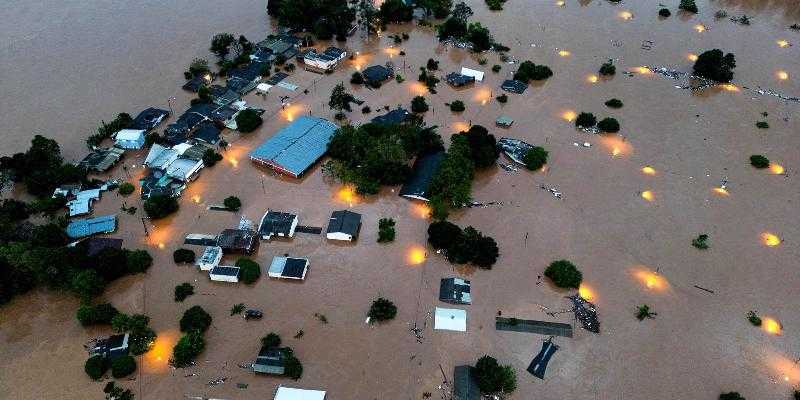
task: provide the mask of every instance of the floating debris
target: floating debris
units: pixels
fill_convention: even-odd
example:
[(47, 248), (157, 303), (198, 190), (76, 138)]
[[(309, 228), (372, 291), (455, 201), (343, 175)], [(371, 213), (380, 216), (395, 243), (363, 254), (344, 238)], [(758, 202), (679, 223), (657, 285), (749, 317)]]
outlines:
[(517, 164), (524, 165), (524, 157), (534, 146), (518, 139), (503, 137), (497, 141), (497, 147), (510, 159)]
[(585, 299), (576, 293), (576, 294), (567, 297), (573, 304), (573, 311), (575, 315), (575, 318), (581, 322), (583, 328), (594, 333), (599, 333), (599, 322), (595, 305)]
[(549, 188), (543, 185), (541, 185), (540, 188), (544, 190), (549, 191), (555, 198), (562, 199), (562, 194), (557, 188), (553, 187), (549, 187)]
[(225, 377), (221, 377), (210, 381), (208, 382), (208, 386), (215, 386), (220, 385), (225, 383), (225, 381), (229, 378)]

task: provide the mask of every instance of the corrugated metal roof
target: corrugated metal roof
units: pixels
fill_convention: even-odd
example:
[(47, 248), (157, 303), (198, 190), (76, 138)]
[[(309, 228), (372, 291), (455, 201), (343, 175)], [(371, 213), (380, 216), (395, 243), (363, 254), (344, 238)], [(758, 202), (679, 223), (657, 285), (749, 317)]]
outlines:
[(108, 233), (113, 232), (116, 228), (116, 215), (109, 215), (72, 221), (67, 227), (66, 230), (67, 235), (71, 238), (79, 238), (88, 236), (99, 233)]
[(338, 127), (331, 122), (321, 118), (302, 116), (290, 124), (284, 127), (277, 132), (267, 141), (254, 150), (250, 155), (251, 160), (273, 165), (296, 177), (300, 176), (325, 154), (328, 143)]

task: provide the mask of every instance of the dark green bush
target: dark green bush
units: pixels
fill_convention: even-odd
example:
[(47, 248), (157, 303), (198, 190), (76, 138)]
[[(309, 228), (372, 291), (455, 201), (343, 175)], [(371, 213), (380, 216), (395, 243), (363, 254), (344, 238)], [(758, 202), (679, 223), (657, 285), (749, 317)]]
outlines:
[(270, 348), (276, 348), (280, 346), (282, 341), (280, 337), (277, 333), (271, 332), (265, 336), (261, 338), (261, 343), (263, 347)]
[(620, 99), (612, 98), (604, 103), (607, 107), (611, 108), (618, 109), (623, 107), (623, 103)]
[(380, 322), (388, 320), (395, 318), (397, 311), (397, 307), (390, 301), (384, 298), (379, 298), (372, 302), (368, 315), (370, 318)]
[(182, 337), (174, 347), (173, 350), (173, 364), (178, 368), (190, 365), (194, 358), (202, 352), (205, 346), (205, 342), (201, 333), (197, 331), (190, 331)]
[(693, 67), (694, 74), (704, 78), (719, 82), (730, 82), (733, 77), (733, 69), (736, 67), (735, 56), (731, 53), (724, 54), (720, 49), (715, 49), (706, 51), (699, 55)]
[(541, 169), (547, 162), (548, 152), (541, 147), (537, 146), (533, 146), (523, 157), (523, 161), (528, 169), (533, 171)]
[(161, 219), (177, 211), (179, 207), (177, 200), (174, 198), (166, 195), (156, 194), (148, 198), (144, 203), (144, 209), (148, 216), (153, 219)]
[(123, 355), (116, 358), (111, 361), (111, 366), (112, 376), (118, 379), (127, 376), (131, 374), (135, 371), (137, 367), (135, 359), (129, 355)]
[(769, 125), (767, 121), (759, 121), (755, 124), (757, 128), (762, 129), (768, 129), (769, 127)]
[(83, 327), (97, 324), (111, 324), (112, 319), (119, 313), (117, 309), (113, 307), (110, 303), (104, 303), (91, 306), (93, 305), (82, 305), (77, 309), (76, 317)]
[(475, 369), (475, 375), (479, 389), (484, 395), (497, 394), (504, 394), (512, 393), (516, 388), (516, 375), (514, 369), (510, 366), (501, 366), (495, 358), (485, 355), (476, 362)]
[(610, 60), (603, 64), (602, 64), (599, 70), (599, 74), (603, 76), (611, 76), (615, 75), (616, 71), (616, 67), (614, 65), (612, 60)]
[(678, 9), (686, 11), (692, 13), (698, 13), (698, 8), (695, 2), (695, 0), (681, 0)]
[(135, 189), (134, 185), (128, 182), (124, 182), (119, 186), (118, 191), (121, 195), (125, 196), (129, 195), (133, 193)]
[(667, 18), (671, 16), (671, 13), (669, 9), (665, 8), (661, 8), (658, 13), (660, 17)]
[(597, 128), (602, 132), (611, 133), (615, 133), (619, 132), (620, 128), (620, 124), (616, 119), (608, 117), (609, 118), (605, 118), (597, 123)]
[(188, 332), (192, 331), (205, 332), (210, 326), (212, 322), (212, 318), (201, 306), (194, 306), (185, 311), (179, 323), (181, 332)]
[(412, 112), (417, 113), (423, 113), (428, 111), (429, 107), (424, 97), (422, 96), (417, 96), (412, 99), (411, 108)]
[(508, 97), (506, 94), (502, 94), (498, 96), (497, 95), (496, 99), (499, 103), (504, 104), (508, 102)]
[(234, 211), (238, 211), (242, 205), (241, 201), (238, 197), (232, 196), (228, 196), (230, 197), (225, 198), (223, 202), (224, 206), (229, 210)]
[(236, 266), (240, 268), (240, 278), (243, 282), (247, 284), (251, 284), (257, 281), (261, 274), (260, 265), (254, 261), (246, 258), (239, 258), (236, 262)]
[(577, 289), (582, 281), (582, 273), (570, 262), (566, 260), (559, 260), (551, 263), (545, 271), (544, 275), (552, 280), (557, 287), (564, 288), (573, 288)]
[(194, 263), (196, 256), (193, 250), (182, 248), (173, 251), (173, 259), (175, 263)]
[(395, 230), (395, 221), (390, 218), (381, 218), (379, 221), (379, 236), (377, 242), (381, 243), (394, 241), (396, 233)]
[(254, 110), (250, 109), (246, 109), (239, 112), (235, 119), (237, 126), (237, 130), (242, 133), (248, 133), (253, 131), (257, 129), (263, 122), (262, 117)]
[(465, 110), (465, 106), (463, 102), (459, 100), (456, 100), (450, 103), (450, 110), (453, 112), (462, 112)]
[(597, 124), (597, 120), (595, 116), (591, 113), (581, 112), (577, 117), (575, 121), (576, 127), (581, 128), (592, 128)]
[(354, 72), (351, 77), (350, 82), (352, 84), (359, 84), (359, 85), (364, 83), (364, 79), (362, 74), (359, 72)]
[(176, 286), (174, 290), (174, 300), (177, 302), (182, 302), (189, 296), (194, 294), (194, 286), (187, 282), (181, 284)]
[(553, 73), (550, 68), (544, 65), (537, 65), (530, 61), (523, 61), (520, 65), (513, 77), (516, 80), (522, 81), (527, 83), (532, 80), (537, 81), (543, 80), (551, 77)]
[(759, 169), (763, 169), (769, 167), (770, 163), (769, 159), (762, 155), (751, 155), (750, 158), (750, 162), (752, 166)]
[(100, 379), (105, 373), (108, 369), (108, 364), (105, 358), (101, 355), (96, 355), (87, 359), (85, 363), (85, 372), (91, 379), (96, 380)]

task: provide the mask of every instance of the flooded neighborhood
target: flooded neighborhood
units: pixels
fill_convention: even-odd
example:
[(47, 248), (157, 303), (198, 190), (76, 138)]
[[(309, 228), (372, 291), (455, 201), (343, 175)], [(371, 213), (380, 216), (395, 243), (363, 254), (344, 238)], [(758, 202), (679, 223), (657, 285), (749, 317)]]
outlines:
[[(334, 11), (304, 29), (285, 25), (304, 14), (282, 0), (128, 2), (11, 0), (4, 8), (0, 54), (3, 188), (0, 218), (0, 353), (8, 365), (0, 371), (0, 399), (341, 399), (800, 399), (800, 314), (797, 310), (800, 187), (795, 180), (800, 158), (800, 4), (787, 0), (709, 0), (656, 2), (585, 0), (354, 1), (326, 0)], [(341, 30), (339, 15), (353, 16)]]

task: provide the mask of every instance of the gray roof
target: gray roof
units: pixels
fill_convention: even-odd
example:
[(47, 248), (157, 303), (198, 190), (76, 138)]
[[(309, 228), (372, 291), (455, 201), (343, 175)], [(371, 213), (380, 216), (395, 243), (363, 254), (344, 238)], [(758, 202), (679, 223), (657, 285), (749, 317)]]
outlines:
[(217, 246), (221, 247), (224, 252), (237, 252), (252, 253), (257, 244), (256, 236), (256, 232), (254, 231), (243, 229), (226, 229), (221, 232), (217, 239)]
[(453, 381), (454, 383), (453, 400), (481, 400), (481, 395), (477, 383), (473, 367), (464, 365), (465, 366), (456, 366), (454, 369), (454, 377)]
[(217, 275), (232, 276), (239, 277), (240, 268), (233, 266), (214, 266), (210, 271), (210, 275)]
[(375, 65), (367, 68), (362, 72), (362, 74), (365, 80), (373, 83), (382, 82), (390, 78), (393, 72), (392, 70), (384, 66), (380, 65)]
[(259, 235), (271, 237), (273, 235), (281, 234), (284, 236), (290, 236), (292, 225), (297, 216), (289, 213), (272, 211), (268, 211), (262, 218), (259, 228)]
[(445, 152), (442, 151), (426, 155), (420, 156), (415, 160), (412, 175), (400, 190), (399, 195), (404, 197), (428, 201), (430, 200), (428, 190), (432, 179), (438, 170), (441, 163), (444, 160)]
[(471, 295), (470, 291), (471, 285), (470, 281), (455, 277), (451, 278), (445, 278), (441, 279), (439, 301), (455, 304), (471, 304)]
[(285, 355), (283, 349), (277, 348), (270, 348), (262, 347), (255, 361), (252, 366), (254, 372), (279, 375), (283, 375), (285, 371), (284, 365), (285, 363)]
[(258, 147), (250, 153), (251, 160), (264, 164), (280, 172), (296, 177), (300, 176), (325, 154), (328, 143), (338, 127), (325, 119), (308, 116), (302, 116), (297, 119), (274, 134), (269, 140)]
[(107, 216), (103, 216), (71, 221), (65, 231), (70, 238), (78, 238), (85, 237), (100, 233), (112, 233), (116, 228), (116, 215), (109, 215)]
[(524, 82), (516, 80), (506, 80), (502, 83), (501, 87), (503, 90), (514, 93), (521, 94), (527, 89), (528, 85)]
[(406, 110), (402, 108), (397, 108), (382, 115), (376, 116), (370, 121), (375, 124), (386, 125), (395, 125), (403, 123), (407, 121), (411, 117), (411, 113)]
[(353, 237), (354, 240), (357, 236), (361, 225), (361, 215), (357, 213), (347, 210), (339, 210), (332, 213), (328, 226), (327, 233), (334, 233), (339, 232), (347, 234)]
[(466, 85), (467, 84), (475, 82), (475, 77), (459, 74), (461, 73), (451, 72), (446, 77), (446, 81), (450, 84), (457, 87)]
[(79, 164), (86, 167), (88, 170), (92, 170), (100, 172), (106, 171), (120, 160), (124, 152), (124, 149), (112, 147), (111, 148), (97, 149), (85, 157)]
[(308, 264), (308, 259), (291, 257), (276, 256), (273, 259), (269, 269), (270, 274), (280, 275), (281, 277), (301, 279), (304, 277)]

